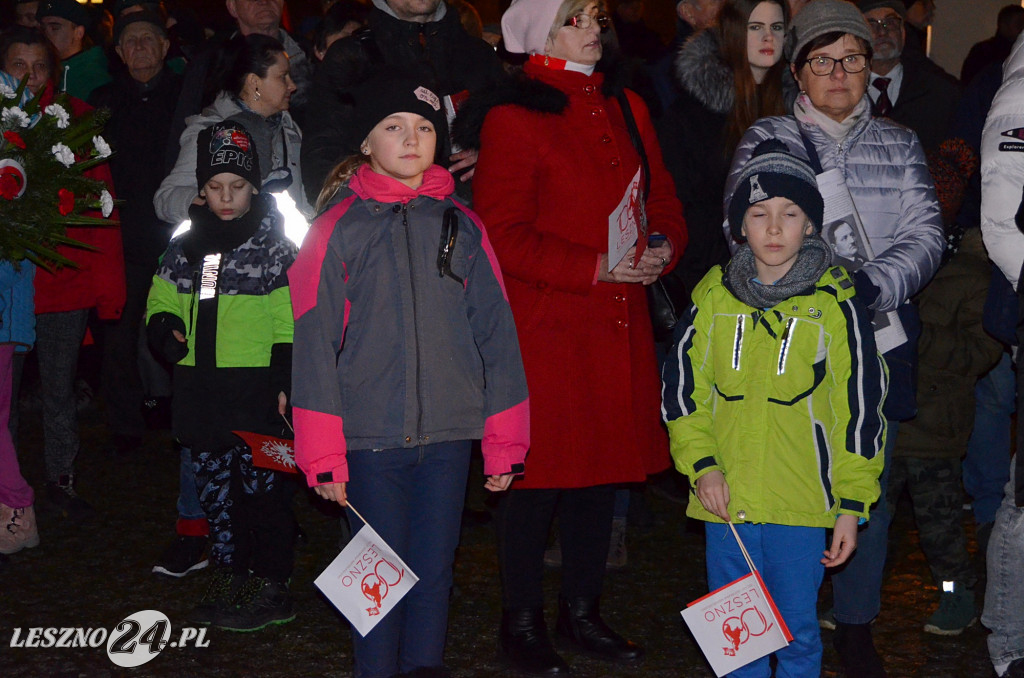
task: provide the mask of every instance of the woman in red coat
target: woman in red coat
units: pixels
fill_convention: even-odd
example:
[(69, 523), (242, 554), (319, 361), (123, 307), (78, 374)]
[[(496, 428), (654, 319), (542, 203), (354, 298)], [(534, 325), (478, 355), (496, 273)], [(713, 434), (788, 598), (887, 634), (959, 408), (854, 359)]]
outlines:
[(609, 18), (594, 0), (515, 0), (501, 21), (507, 50), (531, 55), (520, 79), (477, 105), (490, 108), (482, 125), (473, 202), (485, 222), (503, 272), (518, 330), (531, 400), (531, 445), (525, 475), (502, 501), (498, 526), (503, 589), (502, 649), (513, 668), (530, 674), (563, 675), (569, 669), (552, 648), (544, 626), (542, 590), (543, 554), (551, 520), (558, 514), (563, 562), (557, 633), (582, 651), (613, 661), (637, 663), (644, 651), (612, 631), (600, 618), (598, 608), (611, 527), (615, 484), (639, 482), (668, 466), (667, 437), (660, 420), (660, 386), (645, 287), (672, 267), (686, 243), (681, 208), (663, 161), (646, 107), (634, 93), (625, 91), (649, 161), (651, 176), (646, 208), (650, 231), (668, 236), (665, 244), (647, 249), (634, 267), (632, 249), (609, 271), (609, 222), (620, 214), (619, 205), (635, 209), (645, 182), (635, 180), (642, 164), (616, 96), (623, 92), (602, 56)]

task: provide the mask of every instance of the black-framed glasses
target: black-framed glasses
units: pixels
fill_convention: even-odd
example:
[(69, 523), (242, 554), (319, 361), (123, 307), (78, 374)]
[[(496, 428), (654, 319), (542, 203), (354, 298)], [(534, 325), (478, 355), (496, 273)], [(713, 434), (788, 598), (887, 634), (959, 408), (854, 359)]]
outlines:
[(458, 218), (455, 212), (456, 208), (450, 208), (444, 212), (440, 242), (438, 251), (437, 264), (440, 278), (449, 277), (461, 284), (465, 283), (463, 279), (454, 273), (451, 268), (451, 262), (457, 239), (459, 229)]
[(823, 56), (813, 57), (805, 60), (813, 74), (819, 76), (829, 76), (834, 72), (836, 64), (841, 64), (844, 71), (848, 74), (855, 74), (864, 71), (868, 64), (868, 58), (866, 54), (860, 53), (847, 55), (839, 59)]
[(903, 27), (903, 19), (897, 16), (890, 16), (880, 20), (876, 19), (867, 19), (867, 22), (873, 33), (879, 33), (888, 31), (897, 32)]
[(564, 26), (567, 27), (571, 26), (582, 30), (586, 30), (592, 27), (595, 21), (601, 33), (605, 33), (610, 29), (611, 23), (611, 19), (609, 15), (602, 13), (595, 16), (586, 13), (582, 13), (577, 15), (568, 17), (565, 22)]

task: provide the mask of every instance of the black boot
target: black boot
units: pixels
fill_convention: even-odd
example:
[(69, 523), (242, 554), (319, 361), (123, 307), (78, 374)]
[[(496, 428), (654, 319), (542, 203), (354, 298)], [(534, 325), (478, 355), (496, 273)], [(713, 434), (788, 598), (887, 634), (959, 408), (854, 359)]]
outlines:
[(886, 673), (881, 659), (874, 646), (872, 637), (870, 624), (849, 624), (837, 622), (833, 640), (834, 647), (839, 657), (848, 678), (886, 678)]
[(503, 609), (500, 633), (500, 645), (503, 656), (513, 670), (532, 676), (565, 676), (569, 674), (569, 667), (555, 651), (548, 636), (543, 616), (543, 608)]
[(575, 598), (570, 600), (560, 596), (559, 601), (559, 612), (556, 630), (558, 636), (568, 641), (574, 648), (599, 659), (628, 664), (638, 664), (644, 660), (644, 651), (642, 647), (623, 638), (609, 627), (600, 617), (598, 598)]

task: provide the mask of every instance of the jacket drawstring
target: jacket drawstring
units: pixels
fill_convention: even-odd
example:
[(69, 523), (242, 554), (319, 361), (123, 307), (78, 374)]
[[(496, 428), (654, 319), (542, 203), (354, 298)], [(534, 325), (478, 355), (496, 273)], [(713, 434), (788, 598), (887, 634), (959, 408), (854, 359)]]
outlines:
[(192, 331), (195, 314), (195, 305), (198, 288), (200, 284), (200, 274), (199, 270), (194, 270), (192, 276), (192, 285), (189, 312), (189, 319), (188, 336), (192, 336)]

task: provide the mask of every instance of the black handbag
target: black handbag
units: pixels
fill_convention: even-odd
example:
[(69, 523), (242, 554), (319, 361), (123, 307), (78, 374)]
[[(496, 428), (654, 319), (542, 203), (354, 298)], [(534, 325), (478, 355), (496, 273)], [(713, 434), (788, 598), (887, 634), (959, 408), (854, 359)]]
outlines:
[[(670, 342), (674, 328), (680, 317), (682, 309), (674, 300), (686, 298), (683, 282), (674, 276), (662, 276), (646, 287), (649, 311), (655, 342)], [(640, 133), (625, 92), (617, 96), (627, 127), (631, 141), (641, 159), (643, 179), (642, 199), (645, 203), (650, 191), (650, 166)]]

